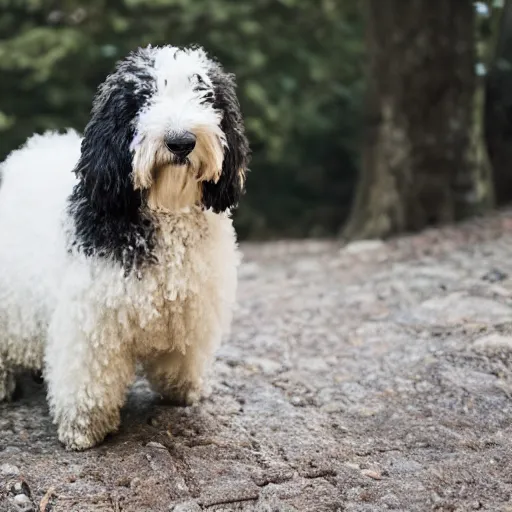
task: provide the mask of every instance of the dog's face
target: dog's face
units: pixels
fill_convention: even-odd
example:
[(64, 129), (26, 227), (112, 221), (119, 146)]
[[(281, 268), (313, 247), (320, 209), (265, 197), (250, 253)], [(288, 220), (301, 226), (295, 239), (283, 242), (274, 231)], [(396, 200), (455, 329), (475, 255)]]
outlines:
[(85, 130), (81, 158), (76, 170), (97, 207), (109, 213), (124, 214), (144, 204), (153, 209), (176, 209), (193, 204), (200, 204), (219, 212), (235, 206), (242, 191), (248, 158), (248, 147), (235, 89), (234, 77), (223, 71), (219, 64), (209, 59), (202, 49), (180, 49), (172, 47), (142, 49), (129, 55), (126, 59), (118, 63), (116, 70), (100, 87), (94, 103), (91, 120)]

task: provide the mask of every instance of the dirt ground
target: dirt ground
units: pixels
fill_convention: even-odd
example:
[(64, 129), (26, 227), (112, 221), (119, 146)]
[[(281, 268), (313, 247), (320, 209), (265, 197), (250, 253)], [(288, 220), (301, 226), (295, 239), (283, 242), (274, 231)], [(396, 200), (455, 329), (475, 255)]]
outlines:
[(338, 242), (289, 242), (241, 246), (246, 259), (240, 273), (239, 306), (231, 337), (218, 354), (212, 397), (191, 408), (162, 407), (143, 381), (136, 382), (125, 408), (121, 431), (99, 447), (81, 454), (67, 452), (59, 446), (46, 406), (43, 387), (26, 378), (18, 401), (0, 406), (0, 511), (88, 512), (97, 511), (150, 512), (249, 511), (262, 512), (385, 511), (512, 511), (512, 211), (494, 217), (386, 242), (361, 242), (342, 248)]

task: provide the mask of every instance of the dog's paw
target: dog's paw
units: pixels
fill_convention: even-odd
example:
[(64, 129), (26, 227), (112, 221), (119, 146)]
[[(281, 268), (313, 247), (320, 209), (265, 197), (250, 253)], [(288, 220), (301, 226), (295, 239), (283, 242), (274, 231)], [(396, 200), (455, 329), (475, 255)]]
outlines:
[(182, 407), (191, 406), (199, 402), (203, 396), (202, 389), (200, 385), (194, 385), (190, 384), (188, 385), (184, 385), (178, 388), (174, 388), (163, 396), (164, 401), (172, 405), (180, 406)]
[(115, 433), (119, 427), (119, 413), (106, 414), (97, 412), (73, 418), (73, 420), (68, 420), (64, 422), (59, 422), (58, 433), (59, 440), (67, 450), (80, 451), (89, 449), (101, 443), (108, 434)]
[(98, 439), (94, 436), (90, 435), (80, 428), (68, 427), (64, 428), (59, 428), (58, 439), (68, 451), (83, 451), (91, 448), (98, 444), (103, 439)]
[(0, 371), (0, 402), (5, 401), (10, 401), (14, 394), (16, 387), (16, 380), (14, 374), (11, 372), (4, 371), (4, 372)]
[(181, 398), (181, 404), (184, 406), (191, 406), (199, 402), (202, 396), (200, 388), (191, 388), (183, 392)]

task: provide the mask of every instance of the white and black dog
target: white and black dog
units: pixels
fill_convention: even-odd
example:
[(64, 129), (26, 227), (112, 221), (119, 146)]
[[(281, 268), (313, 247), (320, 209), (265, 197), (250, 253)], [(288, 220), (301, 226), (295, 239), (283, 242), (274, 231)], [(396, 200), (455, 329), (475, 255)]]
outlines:
[(120, 62), (98, 90), (83, 138), (72, 131), (32, 136), (22, 148), (13, 152), (1, 166), (0, 211), (0, 400), (11, 398), (17, 370), (44, 368), (50, 408), (58, 429), (59, 440), (68, 448), (80, 450), (92, 447), (118, 428), (125, 393), (134, 376), (136, 364), (140, 362), (150, 383), (162, 396), (180, 404), (191, 404), (200, 397), (206, 372), (222, 336), (228, 331), (234, 306), (239, 256), (230, 214), (243, 190), (249, 151), (232, 74), (228, 74), (199, 47), (183, 49), (169, 46), (139, 49)]

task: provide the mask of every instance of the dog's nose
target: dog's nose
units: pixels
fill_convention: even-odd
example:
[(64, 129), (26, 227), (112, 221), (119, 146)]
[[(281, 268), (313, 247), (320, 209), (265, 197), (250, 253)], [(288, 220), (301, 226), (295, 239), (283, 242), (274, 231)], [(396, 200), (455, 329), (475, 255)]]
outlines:
[(196, 144), (196, 136), (192, 133), (188, 131), (177, 135), (175, 134), (170, 134), (166, 136), (164, 141), (167, 148), (175, 155), (181, 158), (184, 158), (191, 153), (194, 148)]

